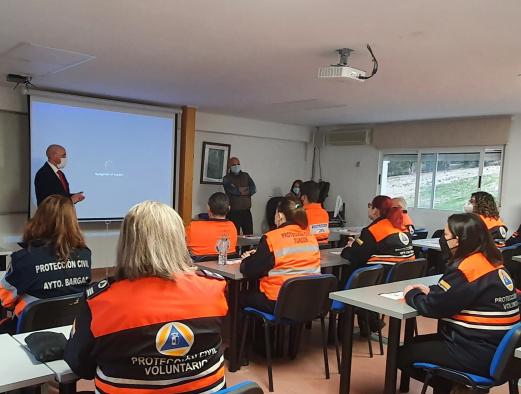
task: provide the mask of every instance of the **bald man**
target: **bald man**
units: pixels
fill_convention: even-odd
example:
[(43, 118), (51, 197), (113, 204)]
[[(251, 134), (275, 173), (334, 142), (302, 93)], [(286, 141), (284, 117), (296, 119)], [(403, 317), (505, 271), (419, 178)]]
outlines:
[(248, 173), (242, 171), (240, 165), (240, 160), (236, 157), (231, 157), (228, 163), (228, 174), (223, 177), (223, 185), (225, 192), (229, 199), (230, 203), (230, 210), (228, 217), (235, 225), (238, 235), (242, 229), (243, 235), (253, 234), (253, 225), (251, 211), (251, 196), (256, 193), (256, 187), (254, 182)]
[(37, 172), (34, 180), (36, 196), (38, 206), (47, 197), (51, 195), (61, 195), (70, 197), (74, 204), (85, 199), (83, 193), (70, 194), (69, 185), (64, 173), (61, 171), (66, 165), (66, 161), (67, 161), (65, 148), (56, 144), (51, 144), (46, 151), (47, 161)]

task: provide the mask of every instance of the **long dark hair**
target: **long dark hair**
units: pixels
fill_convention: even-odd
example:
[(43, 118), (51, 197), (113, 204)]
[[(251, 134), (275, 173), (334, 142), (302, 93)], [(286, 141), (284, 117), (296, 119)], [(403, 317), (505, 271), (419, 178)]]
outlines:
[(453, 258), (455, 260), (463, 259), (475, 253), (480, 252), (484, 254), (488, 261), (496, 265), (500, 265), (503, 261), (501, 253), (495, 244), (491, 236), (484, 223), (478, 215), (470, 213), (452, 214), (448, 219), (448, 228), (453, 235), (458, 238), (459, 245)]
[(487, 217), (491, 217), (495, 219), (499, 219), (499, 211), (493, 196), (489, 192), (479, 191), (471, 195), (475, 200), (474, 213)]
[(403, 227), (403, 213), (401, 207), (392, 207), (392, 199), (388, 196), (383, 195), (379, 195), (374, 197), (371, 203), (372, 207), (378, 209), (380, 213), (380, 218), (387, 218), (392, 224), (395, 228), (402, 229)]
[(288, 221), (292, 222), (298, 225), (303, 229), (306, 229), (308, 226), (307, 214), (303, 207), (302, 203), (296, 199), (292, 197), (284, 197), (279, 203), (277, 207), (277, 211), (283, 213)]

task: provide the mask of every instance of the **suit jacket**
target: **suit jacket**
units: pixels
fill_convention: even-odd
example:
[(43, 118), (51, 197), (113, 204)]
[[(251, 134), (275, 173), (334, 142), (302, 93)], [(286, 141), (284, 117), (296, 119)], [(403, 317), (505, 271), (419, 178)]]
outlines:
[(69, 185), (66, 177), (65, 180), (67, 187), (65, 191), (59, 178), (54, 171), (50, 165), (46, 162), (38, 171), (36, 174), (34, 182), (37, 201), (37, 206), (47, 197), (51, 195), (61, 195), (69, 197), (73, 196), (72, 195), (69, 189)]

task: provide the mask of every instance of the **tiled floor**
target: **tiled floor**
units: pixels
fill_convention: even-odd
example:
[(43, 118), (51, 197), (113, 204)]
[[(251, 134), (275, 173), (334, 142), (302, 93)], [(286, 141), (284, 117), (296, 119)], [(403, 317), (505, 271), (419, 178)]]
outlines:
[[(327, 381), (324, 374), (322, 350), (320, 344), (320, 333), (319, 324), (315, 323), (311, 331), (304, 331), (300, 352), (295, 360), (284, 358), (275, 360), (273, 372), (275, 392), (291, 394), (320, 393), (337, 393), (339, 386), (339, 376), (336, 361), (334, 347), (329, 347), (329, 358), (331, 378)], [(368, 356), (367, 342), (358, 338), (354, 340), (353, 363), (351, 389), (351, 394), (372, 394), (381, 393), (384, 385), (385, 356), (379, 355), (377, 341), (373, 347), (375, 354), (372, 359)], [(248, 366), (242, 367), (240, 371), (226, 374), (228, 386), (247, 380), (256, 381), (268, 394), (267, 383), (267, 372), (264, 359), (258, 356), (253, 356)], [(419, 328), (420, 334), (434, 332), (435, 328), (435, 321), (428, 319), (419, 319)], [(421, 384), (415, 381), (411, 381), (410, 393), (421, 393)], [(93, 390), (93, 382), (82, 381), (78, 389)], [(505, 385), (490, 392), (494, 394), (508, 393), (508, 389)]]

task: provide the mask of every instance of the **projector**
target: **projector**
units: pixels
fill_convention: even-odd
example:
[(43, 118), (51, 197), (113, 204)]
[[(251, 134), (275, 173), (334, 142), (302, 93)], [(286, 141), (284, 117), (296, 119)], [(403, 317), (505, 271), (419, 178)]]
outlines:
[(333, 66), (319, 68), (318, 73), (318, 79), (328, 79), (344, 81), (349, 79), (353, 79), (362, 82), (365, 80), (366, 72), (352, 67), (339, 65), (331, 65)]
[(365, 71), (351, 67), (348, 63), (348, 58), (353, 51), (353, 49), (347, 48), (340, 48), (335, 51), (339, 56), (340, 58), (338, 63), (325, 67), (320, 67), (318, 71), (318, 79), (327, 79), (341, 81), (346, 81), (350, 79), (360, 81), (364, 81), (373, 77), (376, 73), (378, 69), (378, 63), (369, 44), (367, 44), (367, 48), (372, 57), (373, 65), (373, 69), (370, 75), (368, 77)]

